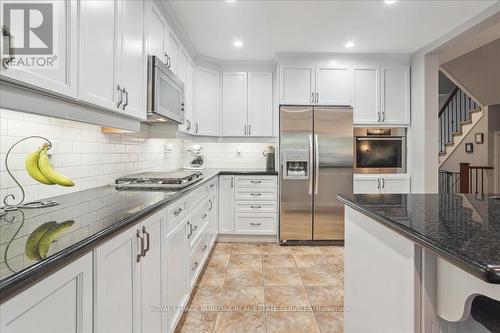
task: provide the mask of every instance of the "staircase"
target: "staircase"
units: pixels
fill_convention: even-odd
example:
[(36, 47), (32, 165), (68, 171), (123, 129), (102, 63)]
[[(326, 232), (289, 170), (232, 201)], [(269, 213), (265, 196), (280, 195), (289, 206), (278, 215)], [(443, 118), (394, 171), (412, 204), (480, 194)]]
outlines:
[(459, 87), (457, 85), (449, 94), (439, 112), (439, 167), (446, 160), (481, 118), (483, 115), (483, 109), (479, 103), (472, 97)]

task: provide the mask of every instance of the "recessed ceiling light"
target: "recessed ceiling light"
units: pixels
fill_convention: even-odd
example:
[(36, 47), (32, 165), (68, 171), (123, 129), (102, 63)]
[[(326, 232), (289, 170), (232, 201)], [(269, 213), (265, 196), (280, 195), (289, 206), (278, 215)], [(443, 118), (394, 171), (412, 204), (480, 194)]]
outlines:
[(354, 42), (350, 41), (346, 43), (345, 46), (347, 48), (353, 48), (355, 46)]
[(235, 0), (226, 0), (227, 3), (234, 3), (237, 1)]
[(241, 48), (243, 46), (243, 42), (240, 40), (236, 40), (233, 42), (233, 46), (239, 48)]
[(397, 0), (386, 0), (383, 2), (387, 5), (391, 5), (397, 2)]

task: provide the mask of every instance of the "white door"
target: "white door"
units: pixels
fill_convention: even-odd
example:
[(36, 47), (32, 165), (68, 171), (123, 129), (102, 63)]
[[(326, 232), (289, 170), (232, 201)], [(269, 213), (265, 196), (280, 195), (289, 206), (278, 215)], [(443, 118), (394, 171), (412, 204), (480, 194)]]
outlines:
[(347, 67), (340, 67), (318, 66), (316, 68), (316, 94), (315, 104), (320, 105), (345, 106), (351, 105), (351, 80), (350, 69)]
[(188, 277), (187, 275), (188, 255), (186, 251), (187, 247), (186, 240), (186, 220), (184, 220), (167, 234), (165, 230), (168, 229), (164, 223), (163, 249), (164, 258), (162, 262), (163, 279), (163, 304), (168, 305), (168, 311), (163, 314), (164, 320), (164, 327), (163, 332), (173, 332), (179, 318), (182, 314), (182, 309), (188, 298)]
[[(12, 79), (19, 83), (24, 84), (63, 95), (75, 98), (77, 94), (77, 43), (78, 39), (77, 34), (77, 4), (73, 1), (68, 1), (50, 0), (43, 3), (51, 3), (53, 7), (53, 26), (54, 32), (53, 49), (52, 54), (43, 55), (44, 61), (48, 65), (37, 68), (25, 66), (9, 66), (7, 69), (0, 65), (0, 75), (5, 78)], [(28, 47), (27, 43), (34, 43), (31, 39), (25, 40), (21, 25), (16, 25), (7, 27), (13, 37), (13, 46), (18, 47)], [(14, 50), (15, 57), (14, 61), (17, 65), (19, 60), (33, 56), (21, 54), (22, 52)], [(11, 13), (11, 20), (19, 20), (15, 15)], [(8, 39), (3, 36), (3, 42), (7, 43)], [(22, 16), (24, 11), (16, 11)], [(40, 41), (44, 47), (48, 45), (42, 41)], [(8, 55), (2, 52), (3, 57)], [(54, 66), (48, 64), (53, 62)], [(54, 56), (57, 58), (54, 62)]]
[(79, 33), (79, 99), (106, 108), (119, 112), (117, 104), (117, 100), (123, 95), (117, 88), (116, 76), (117, 72), (116, 58), (119, 34), (117, 30), (118, 6), (119, 2), (111, 0), (96, 1), (88, 0), (80, 0)]
[(379, 124), (380, 108), (380, 69), (378, 66), (366, 67), (357, 67), (353, 68), (353, 104), (353, 124)]
[(247, 72), (224, 72), (222, 75), (222, 136), (243, 136), (248, 134), (247, 121)]
[(410, 178), (405, 175), (381, 175), (381, 193), (394, 194), (406, 194), (410, 193)]
[(313, 94), (315, 91), (314, 66), (282, 66), (280, 72), (280, 104), (287, 105), (310, 105), (314, 103), (314, 98)]
[(381, 102), (381, 108), (382, 122), (388, 124), (406, 125), (410, 123), (410, 72), (409, 67), (382, 67)]
[(151, 4), (148, 18), (149, 22), (148, 37), (148, 55), (156, 56), (164, 62), (166, 62), (166, 43), (167, 39), (166, 34), (166, 23), (162, 15), (157, 7), (153, 3), (148, 1)]
[(179, 43), (177, 39), (171, 30), (169, 30), (167, 34), (168, 41), (167, 44), (167, 64), (172, 71), (176, 74), (178, 75), (178, 69), (179, 47)]
[(124, 99), (119, 108), (126, 114), (141, 119), (146, 119), (146, 103), (145, 98), (146, 72), (146, 65), (144, 47), (145, 30), (144, 27), (144, 3), (141, 1), (125, 1), (120, 2), (121, 9), (120, 22), (120, 46), (118, 54), (118, 67), (117, 82), (124, 91)]
[(139, 253), (138, 246), (139, 226), (136, 228), (131, 228), (118, 235), (94, 250), (95, 260), (95, 267), (94, 294), (95, 298), (94, 309), (94, 333), (128, 333), (139, 332), (140, 326), (139, 316), (140, 296), (139, 290), (140, 284), (140, 266), (136, 260)]
[(162, 271), (161, 248), (162, 240), (162, 224), (166, 219), (166, 211), (162, 210), (141, 223), (141, 234), (145, 242), (145, 247), (144, 256), (140, 258), (141, 276), (141, 333), (158, 332), (162, 332), (162, 316), (161, 311), (154, 310), (155, 306), (162, 305), (162, 294), (161, 296), (162, 281), (161, 277)]
[(195, 134), (211, 136), (218, 136), (220, 132), (219, 130), (220, 118), (220, 73), (217, 71), (200, 67), (196, 67), (195, 92), (196, 103), (195, 104), (195, 125), (194, 132)]
[(376, 194), (380, 193), (381, 187), (381, 181), (378, 175), (354, 175), (353, 180), (353, 193), (358, 194)]
[(254, 136), (273, 136), (273, 83), (272, 72), (249, 72), (248, 75), (248, 131), (249, 135)]
[(234, 176), (219, 176), (219, 196), (218, 200), (219, 204), (218, 211), (219, 209), (219, 223), (218, 227), (219, 231), (219, 234), (234, 234)]
[(93, 333), (92, 322), (92, 254), (88, 253), (54, 273), (12, 298), (6, 301), (0, 305), (0, 332), (5, 333), (43, 332), (66, 333)]

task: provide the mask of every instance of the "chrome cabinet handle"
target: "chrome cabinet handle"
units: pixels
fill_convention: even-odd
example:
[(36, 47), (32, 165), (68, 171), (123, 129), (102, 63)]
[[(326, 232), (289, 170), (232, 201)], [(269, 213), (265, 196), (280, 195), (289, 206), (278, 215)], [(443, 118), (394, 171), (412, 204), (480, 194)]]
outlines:
[(260, 223), (255, 223), (251, 222), (250, 225), (254, 226), (258, 226), (263, 224), (259, 222)]
[(198, 262), (195, 262), (193, 266), (192, 267), (192, 271), (196, 270), (196, 269), (198, 266), (199, 265)]
[(234, 186), (234, 177), (231, 177), (231, 188), (235, 187)]
[(205, 244), (202, 249), (202, 252), (206, 251), (208, 248), (207, 244), (206, 246)]
[(205, 212), (205, 214), (203, 214), (201, 218), (203, 220), (204, 219), (208, 216)]
[(183, 210), (183, 208), (177, 208), (173, 213), (174, 216), (178, 216)]
[(138, 262), (140, 262), (140, 259), (143, 255), (144, 257), (144, 237), (140, 235), (140, 231), (138, 228), (136, 231), (136, 237), (140, 239), (140, 243), (141, 249), (139, 253), (138, 255), (137, 253), (136, 260)]
[(2, 58), (2, 66), (7, 70), (11, 61), (15, 59), (15, 56), (14, 49), (12, 46), (14, 37), (6, 25), (2, 25), (2, 36), (4, 36), (8, 38), (8, 55), (9, 56)]
[(311, 104), (314, 104), (314, 92), (311, 92)]
[(209, 199), (210, 206), (209, 211), (210, 213), (212, 211), (213, 207), (213, 203), (211, 199)]
[(150, 234), (146, 231), (146, 227), (144, 225), (142, 228), (142, 233), (146, 235), (146, 245), (143, 254), (144, 258), (145, 257), (147, 253), (150, 249)]
[(244, 134), (246, 137), (247, 133), (247, 125), (244, 125)]
[(248, 135), (251, 135), (251, 125), (248, 125)]
[(196, 129), (195, 132), (198, 133), (198, 129), (199, 129), (198, 123), (195, 124)]
[(315, 134), (315, 158), (316, 156), (315, 165), (315, 195), (319, 194), (318, 193), (319, 183), (319, 138), (317, 134)]
[(186, 129), (188, 132), (191, 128), (191, 121), (186, 119), (187, 120), (185, 120), (187, 124)]
[(385, 111), (383, 111), (381, 112), (382, 118), (382, 122), (385, 122)]
[(187, 222), (187, 223), (189, 230), (187, 238), (190, 239), (191, 236), (193, 232), (192, 224), (189, 222)]
[(250, 208), (257, 209), (259, 209), (263, 207), (261, 205), (255, 206), (256, 205), (251, 205)]
[(119, 95), (119, 99), (117, 103), (117, 108), (119, 108), (123, 101), (123, 91), (121, 87), (119, 86), (121, 85), (117, 85), (117, 89), (120, 93)]
[(308, 167), (309, 179), (309, 195), (312, 195), (312, 191), (313, 181), (311, 173), (313, 160), (313, 148), (312, 137), (311, 133), (308, 137), (309, 141), (309, 163)]
[(315, 103), (317, 104), (319, 101), (319, 94), (320, 93), (316, 92), (316, 99)]
[(382, 189), (386, 188), (385, 187), (385, 180), (386, 179), (382, 178)]
[(380, 124), (381, 120), (381, 113), (379, 110), (377, 117), (377, 122), (379, 122)]
[(253, 196), (260, 196), (263, 194), (261, 193), (249, 193)]
[(381, 187), (380, 178), (377, 179), (378, 182), (377, 189), (380, 189)]
[(192, 228), (193, 232), (197, 230), (199, 226), (198, 225), (194, 225), (193, 230)]
[(254, 184), (259, 184), (263, 182), (259, 180), (258, 180), (252, 180), (251, 183)]
[(216, 185), (213, 183), (211, 185), (210, 183), (210, 188), (212, 188)]
[(129, 99), (128, 90), (127, 92), (125, 87), (123, 88), (123, 92), (125, 95), (125, 101), (123, 105), (123, 110), (125, 110), (125, 109), (128, 105)]

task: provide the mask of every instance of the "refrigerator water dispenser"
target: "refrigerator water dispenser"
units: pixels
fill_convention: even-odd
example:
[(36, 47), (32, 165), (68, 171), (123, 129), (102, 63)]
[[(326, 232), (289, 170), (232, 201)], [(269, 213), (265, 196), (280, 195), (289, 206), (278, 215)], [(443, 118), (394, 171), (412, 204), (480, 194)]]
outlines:
[(283, 174), (283, 178), (288, 179), (309, 179), (310, 174), (309, 151), (307, 150), (289, 150), (284, 152)]

